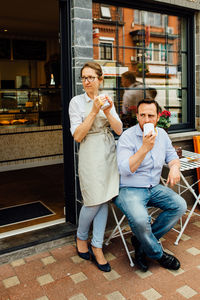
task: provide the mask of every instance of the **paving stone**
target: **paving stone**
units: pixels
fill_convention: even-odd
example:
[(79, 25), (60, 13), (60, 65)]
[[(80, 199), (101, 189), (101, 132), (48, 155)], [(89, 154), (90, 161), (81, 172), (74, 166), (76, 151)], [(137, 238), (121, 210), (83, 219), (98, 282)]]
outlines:
[(168, 249), (166, 248), (163, 250), (169, 254), (174, 255), (174, 253)]
[(9, 288), (17, 285), (21, 283), (20, 282), (17, 276), (14, 276), (3, 280), (3, 285), (4, 283), (5, 288)]
[(126, 300), (126, 298), (118, 291), (116, 291), (110, 294), (106, 295), (106, 298), (109, 300)]
[(87, 299), (84, 294), (78, 294), (76, 295), (75, 295), (69, 298), (69, 300), (87, 300)]
[(147, 278), (153, 274), (153, 273), (148, 270), (147, 272), (143, 272), (139, 270), (135, 271), (135, 272), (139, 277), (143, 279)]
[(160, 238), (160, 242), (164, 242), (166, 239), (162, 237)]
[(183, 233), (181, 237), (182, 242), (183, 241), (186, 241), (190, 239), (191, 239), (191, 237)]
[(42, 253), (38, 253), (27, 257), (24, 259), (28, 262), (39, 259), (44, 257), (49, 256), (49, 252), (40, 252)]
[(191, 254), (195, 256), (199, 254), (200, 254), (200, 250), (194, 247), (187, 249), (186, 251)]
[(192, 224), (196, 226), (199, 228), (200, 228), (200, 221), (197, 221)]
[(41, 261), (42, 261), (44, 265), (52, 264), (52, 263), (56, 262), (56, 261), (53, 256), (47, 256), (49, 257), (42, 258)]
[(6, 265), (1, 265), (0, 268), (0, 280), (8, 278), (16, 275), (14, 270), (10, 264), (4, 264)]
[(180, 224), (178, 222), (174, 227), (175, 229), (180, 230), (181, 228)]
[(84, 281), (88, 279), (86, 275), (82, 272), (81, 272), (74, 274), (70, 276), (69, 276), (73, 281), (76, 285), (78, 283)]
[(115, 257), (111, 252), (106, 252), (104, 255), (107, 261), (109, 262), (115, 259), (116, 259), (116, 255)]
[(193, 297), (195, 295), (197, 295), (197, 292), (188, 286), (186, 285), (184, 286), (180, 287), (182, 288), (177, 289), (177, 292), (181, 294), (181, 295), (187, 299), (189, 299)]
[(151, 289), (145, 291), (141, 293), (147, 300), (156, 300), (162, 298), (162, 297), (155, 289), (151, 288)]
[(43, 275), (39, 277), (37, 277), (37, 280), (41, 286), (45, 285), (54, 281), (54, 280), (50, 274), (45, 274), (47, 275)]
[(179, 270), (167, 270), (167, 271), (175, 276), (182, 274), (185, 272), (182, 268), (177, 269)]
[(70, 259), (74, 262), (72, 263), (78, 264), (84, 261), (82, 258), (77, 255), (75, 256), (70, 257)]
[(15, 267), (20, 266), (25, 264), (25, 260), (23, 259), (20, 259), (16, 260), (12, 262), (11, 263), (12, 267)]
[(111, 281), (117, 279), (121, 277), (115, 270), (111, 270), (110, 272), (104, 272), (103, 275), (107, 280)]

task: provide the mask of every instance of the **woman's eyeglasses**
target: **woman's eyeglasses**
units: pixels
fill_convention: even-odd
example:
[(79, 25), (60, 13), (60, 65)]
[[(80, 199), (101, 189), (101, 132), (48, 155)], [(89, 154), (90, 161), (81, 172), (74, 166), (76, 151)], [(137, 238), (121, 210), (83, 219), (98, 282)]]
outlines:
[(99, 78), (97, 77), (90, 76), (86, 77), (81, 77), (81, 81), (84, 82), (86, 82), (87, 79), (88, 82), (92, 82), (96, 79), (94, 78)]

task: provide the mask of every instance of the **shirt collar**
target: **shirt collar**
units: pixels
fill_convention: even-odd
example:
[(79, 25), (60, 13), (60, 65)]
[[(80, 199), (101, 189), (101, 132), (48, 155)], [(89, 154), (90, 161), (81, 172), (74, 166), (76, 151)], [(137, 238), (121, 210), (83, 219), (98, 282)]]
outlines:
[(86, 94), (84, 94), (86, 102), (88, 102), (88, 103), (92, 101), (92, 99), (88, 96), (86, 92), (84, 93)]
[(139, 123), (137, 124), (136, 125), (136, 135), (141, 136), (143, 136), (143, 132), (141, 128), (140, 127)]

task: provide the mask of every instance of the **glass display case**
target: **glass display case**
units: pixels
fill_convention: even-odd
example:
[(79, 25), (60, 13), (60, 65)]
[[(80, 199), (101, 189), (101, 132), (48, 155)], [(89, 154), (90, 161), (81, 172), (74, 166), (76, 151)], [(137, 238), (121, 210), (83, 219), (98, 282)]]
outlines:
[(0, 89), (0, 126), (2, 127), (12, 128), (16, 126), (38, 126), (53, 125), (57, 125), (61, 124), (61, 106), (60, 89), (52, 89), (49, 88), (45, 89)]

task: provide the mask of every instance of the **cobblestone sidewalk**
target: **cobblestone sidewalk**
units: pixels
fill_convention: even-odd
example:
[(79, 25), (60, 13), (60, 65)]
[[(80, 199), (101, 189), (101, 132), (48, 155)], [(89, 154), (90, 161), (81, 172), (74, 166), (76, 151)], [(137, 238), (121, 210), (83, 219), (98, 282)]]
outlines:
[[(75, 247), (73, 243), (48, 250), (38, 254), (26, 257), (22, 257), (9, 263), (0, 266), (0, 300), (7, 300), (104, 300), (155, 300), (159, 299), (168, 300), (200, 299), (200, 223), (198, 217), (193, 217), (177, 247), (174, 243), (177, 233), (172, 231), (166, 235), (162, 242), (163, 246), (165, 250), (176, 255), (181, 260), (181, 268), (177, 271), (170, 271), (162, 268), (155, 262), (151, 261), (149, 270), (145, 273), (140, 271), (135, 267), (131, 268), (122, 243), (120, 238), (114, 239), (105, 249), (106, 256), (112, 267), (112, 271), (108, 273), (104, 273), (98, 270), (96, 266), (90, 261), (84, 261), (77, 256)], [(127, 240), (130, 244), (130, 235)]]

